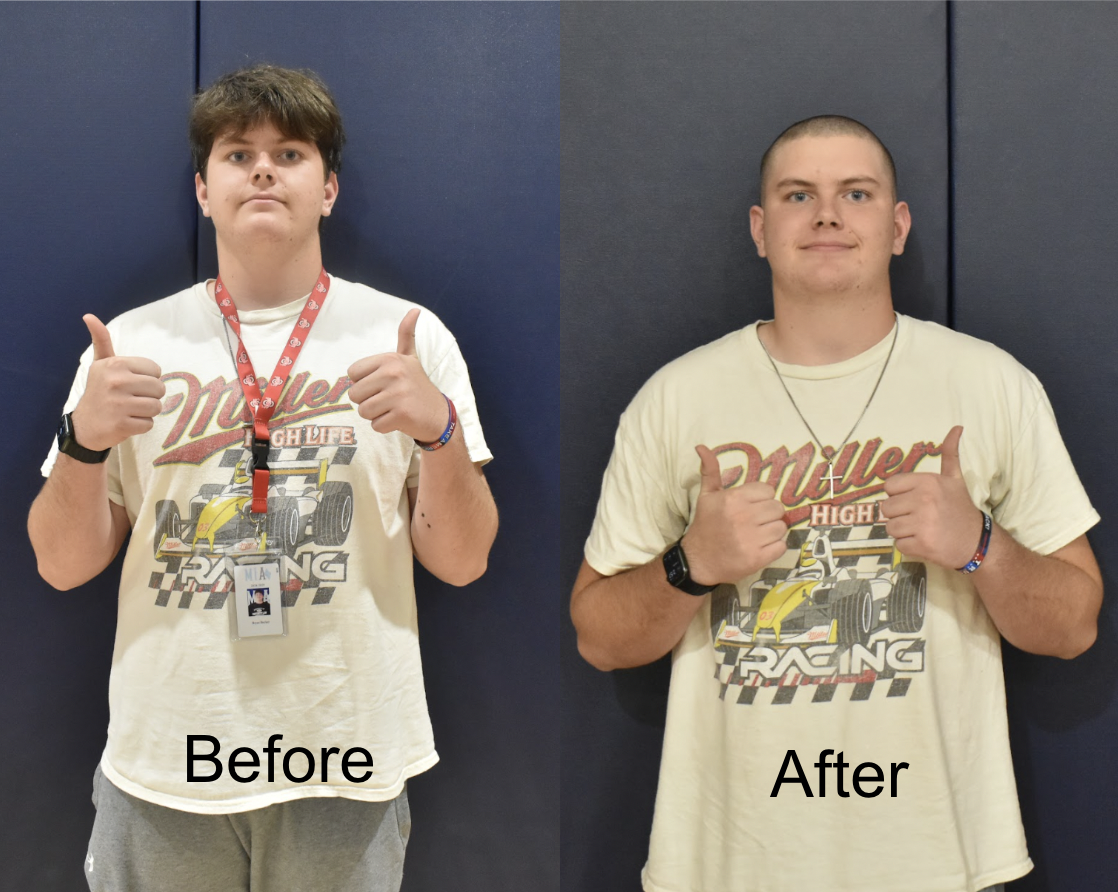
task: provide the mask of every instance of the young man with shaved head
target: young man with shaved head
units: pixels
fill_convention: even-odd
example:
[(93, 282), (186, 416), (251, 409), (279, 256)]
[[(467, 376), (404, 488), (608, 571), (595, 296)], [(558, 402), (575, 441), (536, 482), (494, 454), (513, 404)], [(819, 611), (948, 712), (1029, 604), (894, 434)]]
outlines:
[(123, 566), (110, 688), (109, 738), (93, 783), (97, 815), (84, 868), (93, 892), (249, 891), (393, 892), (399, 888), (411, 820), (404, 783), (437, 762), (427, 709), (417, 639), (412, 557), (444, 581), (463, 586), (484, 573), (498, 518), (480, 466), (490, 459), (462, 355), (446, 326), (411, 303), (332, 276), (323, 268), (319, 229), (338, 199), (343, 129), (333, 97), (315, 74), (263, 65), (225, 75), (196, 97), (189, 124), (198, 204), (216, 229), (219, 276), (105, 323), (86, 315), (92, 344), (83, 357), (28, 525), (42, 576), (57, 589), (72, 589), (102, 572), (131, 535)]
[(760, 204), (751, 209), (751, 236), (771, 269), (775, 315), (680, 357), (650, 378), (623, 414), (571, 604), (581, 654), (600, 670), (643, 665), (671, 652), (673, 665), (659, 787), (644, 886), (647, 892), (968, 892), (996, 888), (1030, 871), (1009, 752), (1000, 651), (1001, 637), (1029, 652), (1072, 658), (1093, 644), (1102, 593), (1101, 576), (1084, 533), (1099, 520), (1075, 474), (1040, 382), (1005, 353), (987, 343), (893, 311), (889, 259), (902, 253), (911, 223), (908, 205), (897, 201), (894, 161), (870, 129), (846, 117), (826, 116), (797, 123), (778, 137), (762, 162)]

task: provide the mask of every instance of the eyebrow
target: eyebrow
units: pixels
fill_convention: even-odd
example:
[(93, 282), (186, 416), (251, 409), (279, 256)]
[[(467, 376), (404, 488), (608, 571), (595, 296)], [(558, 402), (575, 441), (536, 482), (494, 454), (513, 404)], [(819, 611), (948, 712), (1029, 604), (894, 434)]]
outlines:
[[(219, 137), (215, 139), (213, 145), (216, 146), (247, 146), (251, 144), (246, 137), (245, 133)], [(303, 140), (292, 137), (281, 137), (278, 144), (280, 145), (295, 144), (310, 144)]]
[(224, 135), (217, 137), (214, 141), (213, 145), (243, 145), (247, 144), (247, 140), (244, 138), (244, 134), (234, 134), (230, 135)]
[[(817, 184), (810, 181), (793, 178), (786, 178), (775, 184), (775, 188), (781, 189), (793, 186), (811, 188), (815, 187)], [(859, 184), (871, 184), (878, 187), (880, 184), (875, 178), (868, 176), (856, 176), (844, 179), (838, 184), (841, 186), (849, 186)]]

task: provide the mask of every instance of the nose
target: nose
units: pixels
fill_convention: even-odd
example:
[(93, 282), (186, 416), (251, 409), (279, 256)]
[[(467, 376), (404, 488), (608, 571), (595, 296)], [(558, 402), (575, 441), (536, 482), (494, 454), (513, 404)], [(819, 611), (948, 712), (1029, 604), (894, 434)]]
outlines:
[(265, 151), (257, 155), (255, 161), (252, 174), (252, 179), (254, 183), (266, 182), (270, 183), (274, 181), (275, 173), (270, 156)]
[(819, 229), (831, 228), (836, 229), (841, 229), (843, 224), (837, 206), (831, 201), (824, 199), (820, 199), (816, 205), (816, 212), (815, 219), (813, 223), (814, 228)]

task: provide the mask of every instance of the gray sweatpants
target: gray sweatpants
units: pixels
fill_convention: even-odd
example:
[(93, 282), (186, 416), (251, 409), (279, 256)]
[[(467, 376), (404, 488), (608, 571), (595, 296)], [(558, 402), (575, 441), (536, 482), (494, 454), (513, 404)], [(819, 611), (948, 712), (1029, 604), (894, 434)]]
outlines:
[(405, 851), (411, 825), (406, 789), (394, 801), (368, 802), (337, 798), (307, 798), (234, 814), (208, 815), (185, 812), (149, 803), (125, 793), (105, 778), (99, 767), (95, 773), (93, 797), (96, 815), (85, 866), (90, 892), (342, 892), (399, 892)]

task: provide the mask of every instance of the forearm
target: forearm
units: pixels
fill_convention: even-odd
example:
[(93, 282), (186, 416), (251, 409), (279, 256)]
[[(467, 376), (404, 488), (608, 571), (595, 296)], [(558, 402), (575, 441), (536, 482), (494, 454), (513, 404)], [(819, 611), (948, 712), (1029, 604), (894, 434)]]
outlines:
[(638, 666), (653, 662), (672, 650), (681, 638), (695, 615), (708, 599), (681, 592), (668, 583), (661, 557), (657, 556), (646, 565), (611, 576), (600, 575), (584, 561), (572, 594), (571, 614), (577, 633), (580, 654), (595, 667), (604, 671)]
[(987, 555), (979, 569), (971, 577), (986, 608), (1002, 635), (1013, 645), (1027, 652), (1069, 658), (1075, 657), (1091, 646), (1097, 634), (1097, 621), (1102, 599), (1101, 577), (1084, 537), (1052, 555), (1042, 556), (1025, 548), (995, 524)]
[(50, 475), (32, 506), (28, 517), (28, 529), (41, 577), (56, 589), (65, 590), (81, 585), (101, 572), (114, 558), (127, 533), (127, 521), (122, 508), (115, 509), (108, 497), (106, 465), (102, 464), (85, 464), (60, 453)]
[(412, 509), (411, 532), (414, 553), (425, 568), (440, 579), (454, 585), (465, 585), (479, 578), (486, 570), (489, 552), (497, 531), (497, 511), (489, 488), (481, 469), (470, 460), (461, 431), (439, 450), (423, 453), (417, 495)]

